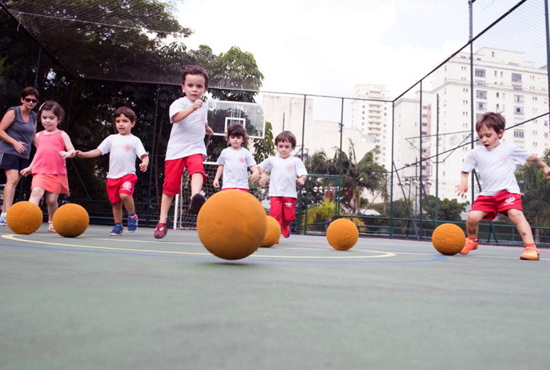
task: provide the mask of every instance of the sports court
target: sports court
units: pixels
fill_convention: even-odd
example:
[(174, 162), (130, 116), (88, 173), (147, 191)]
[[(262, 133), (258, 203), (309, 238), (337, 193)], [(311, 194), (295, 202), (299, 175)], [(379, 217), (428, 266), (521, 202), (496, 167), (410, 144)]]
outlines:
[(441, 256), (430, 243), (362, 237), (354, 248), (346, 252), (332, 250), (324, 236), (294, 235), (272, 248), (262, 248), (248, 258), (231, 262), (210, 255), (201, 244), (195, 231), (171, 231), (163, 241), (153, 240), (151, 228), (140, 228), (136, 234), (108, 237), (109, 227), (92, 226), (79, 238), (67, 238), (47, 233), (45, 225), (33, 235), (11, 235), (8, 228), (2, 228), (0, 242), (0, 369), (11, 369), (418, 369), (550, 369), (550, 352), (545, 349), (550, 329), (550, 254), (543, 248), (539, 262), (519, 261), (520, 248), (483, 246), (469, 256)]

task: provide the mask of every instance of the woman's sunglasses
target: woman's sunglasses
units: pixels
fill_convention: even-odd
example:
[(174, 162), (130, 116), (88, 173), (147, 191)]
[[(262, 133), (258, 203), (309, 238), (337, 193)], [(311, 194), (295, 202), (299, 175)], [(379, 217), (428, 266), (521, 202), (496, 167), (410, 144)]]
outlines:
[(36, 99), (28, 98), (24, 98), (25, 101), (30, 103), (33, 102), (31, 103), (36, 103), (39, 101)]

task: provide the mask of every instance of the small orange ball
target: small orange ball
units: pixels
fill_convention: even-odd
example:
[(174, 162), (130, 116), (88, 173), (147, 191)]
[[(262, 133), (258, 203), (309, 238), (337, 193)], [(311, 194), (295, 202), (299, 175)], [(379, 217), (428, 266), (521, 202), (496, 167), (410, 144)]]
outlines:
[(280, 237), (281, 233), (281, 228), (279, 222), (270, 215), (266, 216), (267, 226), (266, 233), (262, 242), (260, 246), (263, 247), (270, 247), (279, 242)]
[(65, 237), (76, 237), (84, 233), (89, 225), (89, 215), (85, 208), (77, 204), (71, 203), (67, 203), (58, 208), (53, 217), (53, 225), (56, 232)]
[(454, 255), (460, 252), (465, 245), (465, 234), (463, 230), (458, 226), (454, 224), (449, 223), (445, 223), (437, 227), (432, 234), (432, 243), (435, 249), (440, 253), (444, 255)]
[(341, 218), (334, 221), (332, 221), (327, 229), (326, 236), (329, 243), (332, 247), (338, 250), (348, 250), (352, 248), (357, 242), (359, 237), (359, 232), (357, 226), (353, 222), (348, 219)]
[(43, 219), (43, 215), (41, 209), (35, 204), (28, 201), (20, 201), (20, 202), (13, 204), (9, 209), (6, 215), (6, 222), (9, 228), (16, 234), (26, 234), (26, 235), (34, 233), (41, 226)]
[(201, 209), (197, 218), (197, 230), (200, 240), (207, 250), (217, 257), (228, 260), (235, 260), (244, 258), (255, 252), (259, 247), (266, 233), (267, 223), (265, 211), (260, 202), (251, 194), (238, 190), (223, 190), (211, 196)]

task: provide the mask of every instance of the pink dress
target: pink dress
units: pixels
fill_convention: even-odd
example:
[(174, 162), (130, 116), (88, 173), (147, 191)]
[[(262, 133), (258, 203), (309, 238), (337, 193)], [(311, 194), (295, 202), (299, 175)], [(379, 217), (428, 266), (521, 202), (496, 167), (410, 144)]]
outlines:
[(65, 158), (60, 156), (59, 152), (65, 150), (65, 144), (62, 137), (63, 130), (59, 130), (53, 134), (46, 134), (47, 130), (39, 133), (36, 139), (36, 144), (37, 150), (33, 159), (32, 172), (33, 178), (31, 188), (38, 187), (43, 189), (48, 192), (56, 194), (69, 194), (69, 189)]

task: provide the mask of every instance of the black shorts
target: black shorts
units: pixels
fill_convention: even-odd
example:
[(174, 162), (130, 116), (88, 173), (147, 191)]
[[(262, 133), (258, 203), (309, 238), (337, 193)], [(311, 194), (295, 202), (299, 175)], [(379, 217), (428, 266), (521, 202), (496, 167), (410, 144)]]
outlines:
[(15, 155), (7, 153), (0, 153), (0, 169), (6, 169), (4, 170), (14, 169), (20, 171), (25, 168), (28, 167), (30, 162), (29, 159), (25, 159)]

